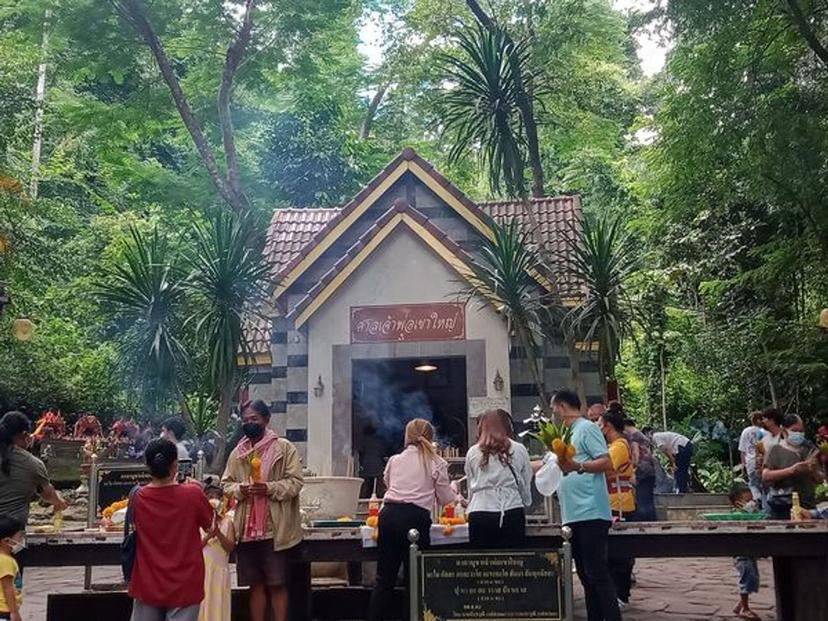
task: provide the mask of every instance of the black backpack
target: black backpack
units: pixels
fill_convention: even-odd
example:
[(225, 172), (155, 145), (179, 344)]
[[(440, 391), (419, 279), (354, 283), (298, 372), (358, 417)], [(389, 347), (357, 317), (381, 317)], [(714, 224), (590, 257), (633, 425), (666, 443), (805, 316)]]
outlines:
[(137, 532), (134, 527), (134, 512), (140, 486), (136, 485), (129, 493), (129, 502), (126, 513), (124, 523), (124, 536), (121, 546), (121, 566), (124, 579), (127, 584), (130, 582), (135, 562), (137, 551)]

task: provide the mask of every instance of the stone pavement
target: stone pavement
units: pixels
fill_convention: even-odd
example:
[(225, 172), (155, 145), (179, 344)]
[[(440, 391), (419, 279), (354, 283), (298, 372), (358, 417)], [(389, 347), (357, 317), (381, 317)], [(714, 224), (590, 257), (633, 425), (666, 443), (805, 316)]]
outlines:
[[(731, 610), (738, 600), (738, 580), (731, 558), (693, 558), (689, 559), (642, 559), (636, 562), (637, 584), (634, 588), (630, 604), (622, 613), (624, 621), (716, 621), (735, 618)], [(32, 568), (25, 573), (23, 621), (46, 621), (46, 593), (80, 592), (83, 582), (83, 572), (81, 568), (42, 569)], [(752, 598), (752, 607), (766, 621), (775, 620), (772, 571), (770, 561), (762, 559), (759, 563), (761, 578), (761, 592)], [(120, 576), (119, 568), (97, 568), (93, 575), (94, 582), (115, 582)], [(580, 586), (576, 577), (576, 621), (582, 621), (586, 618)]]
[[(639, 559), (636, 563), (635, 573), (638, 583), (634, 585), (630, 603), (622, 612), (623, 621), (716, 621), (736, 618), (732, 611), (739, 599), (738, 590), (738, 576), (733, 566), (733, 560), (728, 558), (669, 558), (665, 559)], [(772, 566), (770, 560), (759, 560), (761, 584), (759, 593), (751, 597), (751, 608), (765, 621), (775, 620)], [(576, 577), (576, 621), (584, 621), (586, 617), (581, 587)]]

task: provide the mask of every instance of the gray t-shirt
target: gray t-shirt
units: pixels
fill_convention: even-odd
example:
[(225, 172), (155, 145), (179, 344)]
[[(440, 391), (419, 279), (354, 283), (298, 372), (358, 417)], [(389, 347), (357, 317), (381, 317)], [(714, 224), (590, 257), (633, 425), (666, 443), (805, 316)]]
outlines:
[(10, 516), (26, 523), (28, 519), (30, 504), (44, 487), (49, 484), (49, 477), (45, 464), (39, 459), (27, 451), (16, 446), (10, 448), (9, 459), (9, 475), (0, 470), (0, 514)]

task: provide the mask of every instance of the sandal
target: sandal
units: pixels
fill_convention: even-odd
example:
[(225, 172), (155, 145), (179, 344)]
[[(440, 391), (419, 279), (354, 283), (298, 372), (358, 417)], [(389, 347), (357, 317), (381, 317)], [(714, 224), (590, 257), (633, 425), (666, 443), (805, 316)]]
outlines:
[(753, 621), (760, 621), (761, 617), (756, 613), (749, 609), (742, 609), (735, 615), (741, 619), (747, 619)]

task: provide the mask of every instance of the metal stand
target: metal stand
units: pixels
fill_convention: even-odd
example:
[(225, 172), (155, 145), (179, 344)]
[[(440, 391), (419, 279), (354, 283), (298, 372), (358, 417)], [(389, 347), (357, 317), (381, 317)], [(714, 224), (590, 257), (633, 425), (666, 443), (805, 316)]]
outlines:
[(572, 575), (572, 550), (570, 540), (572, 536), (572, 532), (571, 528), (567, 526), (562, 526), (562, 535), (564, 542), (562, 546), (563, 554), (563, 572), (561, 579), (564, 584), (564, 605), (565, 609), (564, 618), (567, 621), (573, 621), (574, 617), (574, 589)]
[(411, 529), (408, 533), (408, 539), (410, 543), (409, 552), (409, 621), (418, 621), (419, 617), (417, 591), (418, 587), (418, 580), (417, 563), (419, 550), (417, 544), (420, 537), (419, 531), (415, 529)]

